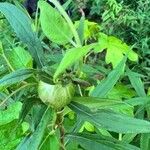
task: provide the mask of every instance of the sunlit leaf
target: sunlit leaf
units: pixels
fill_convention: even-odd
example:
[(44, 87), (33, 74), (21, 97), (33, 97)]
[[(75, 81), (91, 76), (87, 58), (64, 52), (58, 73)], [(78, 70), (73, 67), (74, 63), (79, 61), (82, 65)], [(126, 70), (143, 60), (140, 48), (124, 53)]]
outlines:
[(25, 133), (29, 128), (29, 127), (28, 123), (25, 122), (19, 125), (18, 124), (17, 120), (15, 120), (7, 124), (0, 126), (0, 138), (1, 136), (0, 145), (0, 149), (5, 150), (9, 150), (16, 149), (17, 146), (22, 139), (25, 135)]
[(30, 54), (21, 47), (17, 47), (13, 49), (14, 50), (8, 51), (6, 52), (7, 60), (8, 58), (10, 65), (11, 63), (12, 68), (16, 70), (19, 69), (28, 68), (32, 68), (32, 58)]
[(19, 143), (23, 137), (25, 133), (28, 129), (29, 127), (28, 123), (24, 122), (22, 124), (18, 124), (18, 121), (22, 106), (22, 103), (20, 102), (16, 102), (8, 106), (6, 110), (0, 110), (0, 138), (1, 136), (0, 145), (0, 149), (7, 150), (11, 150), (16, 148), (16, 147)]
[(40, 20), (42, 29), (44, 33), (51, 41), (59, 44), (63, 44), (67, 43), (71, 40), (73, 36), (70, 28), (63, 17), (62, 17), (58, 11), (46, 2), (42, 1), (39, 1), (38, 5), (40, 9)]
[[(91, 22), (87, 20), (84, 20), (84, 22), (82, 24), (84, 24), (84, 26), (82, 26), (83, 30), (82, 28), (83, 32), (82, 30), (83, 34), (82, 32), (83, 36), (84, 34), (83, 39), (86, 41), (93, 38), (94, 39), (96, 39), (98, 35), (100, 28), (98, 24), (94, 22)], [(78, 21), (75, 22), (75, 28), (76, 26), (79, 30), (81, 27), (81, 23), (82, 20)]]
[(19, 113), (21, 112), (22, 104), (21, 102), (17, 102), (12, 104), (5, 110), (0, 110), (0, 125), (4, 125), (11, 122), (12, 121), (19, 118)]
[(122, 84), (118, 84), (109, 92), (107, 97), (109, 98), (121, 100), (122, 99), (129, 99), (135, 96), (136, 96), (136, 94), (134, 90), (130, 88), (126, 85)]
[(95, 48), (95, 52), (101, 52), (106, 49), (107, 51), (106, 55), (105, 60), (107, 64), (112, 63), (113, 67), (115, 68), (123, 58), (125, 54), (126, 55), (127, 55), (130, 60), (132, 61), (136, 61), (138, 60), (138, 56), (137, 53), (134, 52), (127, 44), (122, 42), (121, 40), (116, 38), (117, 37), (109, 36), (105, 35), (107, 34), (101, 33), (99, 35), (99, 45)]

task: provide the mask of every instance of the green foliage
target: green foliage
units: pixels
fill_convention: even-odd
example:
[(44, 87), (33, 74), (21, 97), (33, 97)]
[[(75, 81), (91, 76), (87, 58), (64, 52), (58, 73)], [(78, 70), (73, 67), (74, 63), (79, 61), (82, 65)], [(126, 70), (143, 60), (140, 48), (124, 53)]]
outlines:
[(21, 143), (17, 149), (20, 150), (27, 150), (38, 149), (39, 146), (44, 135), (45, 130), (49, 122), (52, 120), (54, 112), (49, 108), (47, 108), (44, 113), (40, 121), (40, 122), (37, 127), (33, 134), (26, 140), (24, 141), (26, 142)]
[(18, 37), (22, 40), (22, 42), (26, 43), (28, 47), (28, 49), (32, 56), (36, 61), (39, 67), (43, 66), (43, 54), (42, 47), (40, 41), (36, 35), (35, 31), (34, 33), (32, 27), (32, 23), (28, 16), (18, 8), (11, 4), (7, 3), (1, 3), (0, 6), (0, 10), (6, 17), (12, 27), (16, 33)]
[[(88, 40), (93, 38), (97, 38), (97, 33), (99, 32), (100, 28), (98, 24), (94, 22), (91, 22), (87, 20), (84, 20), (83, 23), (83, 33), (84, 35), (83, 36), (85, 41), (89, 41)], [(77, 28), (78, 29), (80, 25), (81, 22), (80, 21), (76, 21), (75, 24), (75, 25)], [(82, 32), (81, 30), (79, 33)]]
[(14, 120), (19, 118), (19, 112), (20, 114), (22, 104), (20, 102), (16, 102), (18, 103), (15, 103), (8, 107), (7, 110), (2, 111), (1, 109), (0, 114), (0, 126), (3, 125), (7, 124), (13, 121)]
[(71, 109), (72, 109), (80, 116), (82, 120), (91, 122), (94, 125), (98, 128), (104, 128), (110, 131), (112, 131), (120, 133), (149, 133), (150, 131), (149, 125), (150, 123), (146, 121), (144, 121), (137, 119), (128, 117), (124, 115), (122, 115), (118, 113), (112, 112), (114, 111), (104, 109), (100, 109), (97, 111), (93, 111), (86, 107), (82, 105), (74, 103), (73, 103), (69, 105)]
[(9, 150), (11, 150), (15, 148), (21, 141), (26, 134), (24, 133), (28, 130), (28, 126), (29, 127), (27, 123), (22, 123), (22, 124), (18, 126), (18, 122), (16, 121), (12, 121), (11, 123), (4, 125), (0, 126), (0, 130), (1, 130), (0, 134), (1, 138), (0, 145), (0, 149)]
[(87, 150), (92, 150), (90, 149), (97, 150), (101, 149), (106, 150), (134, 150), (132, 149), (136, 150), (139, 150), (139, 148), (135, 147), (125, 143), (121, 142), (118, 141), (112, 138), (110, 138), (106, 136), (99, 135), (98, 137), (98, 135), (84, 134), (70, 134), (68, 135), (67, 135), (74, 142), (76, 141), (82, 145), (82, 147), (86, 149)]
[(57, 0), (51, 0), (49, 5), (46, 1), (40, 0), (38, 3), (39, 11), (35, 11), (35, 17), (31, 18), (19, 1), (0, 2), (0, 86), (0, 149), (9, 150), (15, 149), (20, 150), (67, 150), (97, 150), (101, 149), (105, 150), (149, 150), (150, 128), (150, 84), (149, 53), (149, 28), (150, 12), (149, 1), (137, 0), (138, 1), (118, 0), (95, 0), (67, 1), (62, 7)]
[(8, 59), (10, 64), (14, 70), (28, 68), (32, 68), (33, 64), (32, 62), (32, 58), (30, 54), (21, 47), (17, 47), (13, 49), (14, 50), (8, 51), (6, 52), (6, 56)]
[(31, 69), (20, 69), (22, 70), (18, 70), (9, 74), (5, 76), (1, 79), (0, 80), (0, 86), (9, 86), (16, 83), (20, 82), (28, 78), (33, 74), (33, 70)]
[(96, 44), (90, 44), (92, 45), (88, 45), (81, 47), (77, 48), (73, 48), (67, 51), (61, 62), (56, 71), (54, 75), (54, 80), (63, 72), (74, 63), (78, 61), (84, 57), (90, 50), (96, 46)]
[(39, 6), (41, 12), (40, 15), (40, 20), (42, 29), (44, 33), (51, 41), (56, 43), (59, 44), (64, 44), (70, 42), (73, 36), (69, 26), (68, 25), (64, 19), (58, 11), (52, 7), (47, 3), (42, 1), (40, 1), (38, 6)]
[(113, 87), (119, 79), (123, 72), (125, 63), (126, 61), (126, 57), (125, 57), (112, 72), (110, 72), (107, 78), (108, 79), (103, 80), (99, 85), (98, 84), (96, 88), (95, 86), (95, 88), (92, 92), (91, 95), (95, 97), (103, 97), (107, 95), (107, 94)]
[(130, 60), (133, 61), (137, 61), (138, 59), (138, 55), (133, 51), (131, 49), (126, 43), (124, 43), (120, 40), (112, 36), (107, 36), (106, 34), (100, 33), (99, 36), (99, 45), (96, 47), (95, 52), (100, 52), (104, 50), (105, 49), (107, 50), (106, 55), (106, 62), (107, 64), (112, 63), (113, 67), (116, 67), (118, 63), (122, 60), (124, 55), (127, 55)]
[(22, 139), (25, 134), (25, 133), (28, 129), (28, 124), (24, 122), (25, 123), (20, 124), (19, 125), (17, 121), (19, 118), (19, 114), (21, 110), (22, 106), (22, 103), (20, 102), (16, 102), (9, 106), (8, 107), (6, 110), (0, 110), (0, 134), (1, 138), (0, 143), (0, 149), (9, 150), (13, 149), (20, 143)]

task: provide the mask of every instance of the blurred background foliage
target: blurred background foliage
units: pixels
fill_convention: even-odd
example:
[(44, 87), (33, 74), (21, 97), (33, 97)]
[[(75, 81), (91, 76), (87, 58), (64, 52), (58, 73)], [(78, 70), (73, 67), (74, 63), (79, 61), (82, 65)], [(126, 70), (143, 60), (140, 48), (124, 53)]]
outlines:
[(144, 78), (143, 76), (144, 83), (147, 88), (150, 83), (150, 68), (149, 70), (150, 64), (150, 16), (150, 0), (131, 0), (133, 1), (127, 0), (79, 0), (75, 1), (72, 1), (71, 5), (70, 6), (70, 10), (72, 10), (71, 14), (72, 18), (76, 19), (78, 18), (79, 19), (80, 14), (77, 10), (79, 6), (78, 3), (82, 3), (83, 9), (87, 18), (91, 21), (96, 22), (98, 22), (101, 28), (101, 31), (109, 35), (111, 35), (123, 40), (125, 42), (129, 45), (133, 46), (133, 50), (138, 53), (139, 57), (139, 62), (133, 66), (129, 65), (135, 72), (139, 72), (141, 74), (145, 76)]

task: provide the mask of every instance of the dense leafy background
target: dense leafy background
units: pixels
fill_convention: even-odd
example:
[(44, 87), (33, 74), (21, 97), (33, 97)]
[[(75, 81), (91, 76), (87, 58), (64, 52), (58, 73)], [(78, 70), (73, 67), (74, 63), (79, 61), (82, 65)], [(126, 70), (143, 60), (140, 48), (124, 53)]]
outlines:
[[(51, 0), (51, 7), (48, 3), (41, 1), (38, 3), (40, 11), (29, 14), (23, 6), (24, 1), (8, 0), (6, 1), (2, 0), (0, 4), (0, 106), (0, 149), (7, 150), (31, 150), (35, 149), (46, 150), (92, 150), (149, 150), (150, 148), (150, 48), (150, 0), (90, 0), (64, 0), (62, 8), (55, 0)], [(65, 99), (64, 95), (70, 94), (68, 89), (63, 91), (58, 97), (56, 92), (51, 98), (48, 90), (50, 84), (62, 84), (65, 90), (65, 85), (71, 82), (74, 86), (75, 90), (75, 95), (71, 98), (72, 102), (62, 110), (57, 111), (43, 103), (39, 97), (38, 86), (40, 80), (47, 83), (41, 87), (44, 89), (42, 94), (48, 93), (45, 100), (56, 99), (62, 95), (60, 99)], [(56, 6), (57, 10), (53, 7)]]

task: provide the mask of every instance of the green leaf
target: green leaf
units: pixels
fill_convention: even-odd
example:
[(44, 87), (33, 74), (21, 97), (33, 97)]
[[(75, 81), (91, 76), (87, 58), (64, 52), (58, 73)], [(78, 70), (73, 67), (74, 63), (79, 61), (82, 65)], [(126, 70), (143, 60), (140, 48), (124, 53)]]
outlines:
[(136, 95), (135, 91), (126, 85), (124, 84), (118, 84), (109, 92), (107, 97), (111, 99), (111, 98), (114, 99), (122, 100), (123, 99), (129, 99), (135, 96), (136, 96)]
[[(56, 135), (57, 134), (52, 134), (54, 135), (49, 135), (48, 139), (47, 137), (45, 138), (47, 138), (46, 141), (45, 141), (40, 149), (41, 150), (54, 150), (52, 149), (57, 150), (60, 150), (60, 145), (59, 140)], [(55, 146), (55, 149), (54, 148)]]
[(140, 106), (144, 109), (145, 107), (146, 109), (148, 105), (149, 106), (150, 101), (150, 97), (140, 97), (132, 98), (127, 100), (121, 101), (116, 100), (107, 98), (84, 97), (75, 97), (71, 100), (75, 102), (83, 105), (90, 108), (91, 110), (106, 109), (111, 109), (118, 112), (126, 114), (131, 114), (129, 115), (133, 116), (133, 108), (136, 106)]
[(7, 60), (8, 58), (9, 62), (14, 70), (28, 68), (32, 68), (33, 63), (32, 62), (32, 58), (30, 54), (21, 47), (17, 47), (13, 49), (14, 50), (8, 51), (6, 52)]
[(12, 121), (19, 118), (19, 113), (21, 112), (22, 104), (21, 102), (17, 102), (12, 104), (5, 110), (0, 110), (0, 126), (3, 125), (4, 125), (11, 122)]
[(78, 61), (84, 56), (93, 48), (97, 45), (95, 44), (91, 44), (89, 45), (77, 48), (73, 48), (67, 51), (58, 67), (54, 75), (54, 80), (69, 67)]
[(3, 50), (2, 43), (0, 40), (0, 55), (3, 54)]
[(34, 70), (30, 69), (22, 69), (18, 70), (9, 74), (5, 75), (4, 77), (0, 79), (0, 86), (9, 86), (16, 83), (20, 82), (28, 78), (33, 75)]
[(6, 3), (0, 3), (0, 10), (5, 16), (14, 30), (15, 32), (22, 42), (26, 43), (28, 47), (28, 49), (30, 53), (37, 63), (39, 67), (42, 67), (43, 65), (44, 60), (43, 55), (44, 57), (42, 48), (41, 43), (36, 34), (36, 33), (33, 32), (32, 27), (32, 23), (30, 18), (22, 11), (14, 5), (10, 4), (5, 2)]
[(131, 71), (131, 70), (128, 69), (127, 74), (132, 85), (136, 91), (138, 95), (138, 96), (143, 97), (147, 96), (146, 95), (144, 88), (144, 86), (141, 80), (140, 75), (136, 73)]
[(91, 109), (95, 109), (93, 110), (97, 109), (108, 108), (113, 108), (114, 106), (119, 107), (119, 106), (126, 107), (130, 105), (124, 102), (120, 101), (118, 101), (113, 99), (99, 98), (95, 97), (97, 98), (93, 97), (75, 97), (71, 100), (73, 101), (80, 104), (85, 105), (85, 106), (90, 108)]
[(22, 122), (31, 109), (34, 105), (40, 102), (40, 100), (36, 98), (26, 98), (23, 102), (23, 104), (21, 112), (19, 117), (19, 121)]
[(141, 150), (149, 150), (150, 146), (150, 134), (148, 133), (144, 133), (146, 134), (142, 134), (141, 137), (140, 142), (140, 146)]
[(84, 30), (85, 20), (85, 16), (82, 16), (79, 22), (79, 24), (77, 30), (82, 46), (83, 45), (84, 39)]
[(40, 20), (42, 29), (44, 33), (51, 41), (56, 43), (59, 44), (65, 44), (71, 41), (71, 40), (73, 36), (71, 30), (69, 26), (66, 22), (64, 18), (62, 17), (58, 11), (46, 2), (44, 1), (39, 1), (38, 5), (40, 9)]
[(147, 95), (150, 96), (150, 86), (148, 89)]
[[(80, 34), (79, 35), (83, 35), (82, 36), (82, 40), (88, 41), (90, 39), (97, 39), (97, 36), (99, 33), (100, 28), (98, 24), (97, 23), (86, 20), (82, 20), (83, 16), (80, 21), (76, 21), (75, 23), (75, 27), (79, 29), (78, 31), (81, 31), (79, 32)], [(82, 26), (82, 30), (80, 29)], [(81, 40), (81, 36), (80, 37)]]
[(75, 97), (71, 100), (77, 103), (81, 104), (91, 109), (91, 110), (106, 109), (110, 109), (121, 113), (128, 114), (132, 116), (133, 116), (133, 106), (130, 105), (124, 101), (120, 101), (112, 99), (101, 98), (89, 97)]
[(96, 97), (105, 97), (108, 93), (111, 89), (112, 91), (112, 89), (119, 79), (122, 74), (123, 73), (126, 60), (126, 56), (117, 66), (116, 68), (109, 73), (108, 77), (104, 80), (98, 85), (97, 85), (93, 91), (92, 90), (91, 96)]
[(24, 134), (28, 129), (28, 124), (24, 122), (25, 123), (19, 124), (18, 123), (19, 115), (21, 111), (22, 107), (22, 103), (20, 102), (16, 102), (8, 106), (6, 110), (0, 110), (0, 138), (1, 136), (0, 145), (0, 149), (6, 150), (10, 150), (15, 149), (16, 146), (18, 145), (22, 138)]
[(130, 98), (132, 99), (125, 100), (125, 102), (132, 106), (136, 106), (145, 105), (149, 103), (150, 101), (150, 97), (136, 97), (134, 98)]
[(19, 125), (18, 124), (17, 120), (15, 120), (7, 124), (0, 126), (0, 138), (1, 136), (0, 145), (0, 149), (3, 150), (12, 150), (16, 149), (16, 147), (20, 142), (25, 135), (26, 131), (30, 128), (29, 127), (28, 123), (25, 122)]
[(41, 120), (36, 129), (31, 136), (17, 147), (17, 150), (35, 150), (33, 149), (37, 150), (42, 140), (46, 129), (48, 124), (52, 119), (54, 115), (55, 114), (51, 108), (47, 108), (42, 117)]
[(140, 150), (140, 149), (136, 147), (129, 144), (124, 143), (116, 140), (112, 138), (105, 136), (93, 134), (87, 134), (79, 133), (81, 134), (77, 133), (78, 134), (73, 133), (75, 134), (68, 134), (67, 137), (68, 138), (72, 141), (76, 143), (76, 142), (82, 146), (80, 147), (82, 147), (86, 150), (92, 150), (90, 149), (95, 150)]
[(124, 55), (127, 55), (130, 60), (132, 61), (136, 61), (138, 60), (138, 56), (137, 53), (136, 53), (132, 50), (131, 49), (126, 43), (124, 43), (120, 40), (115, 37), (111, 36), (107, 36), (106, 34), (102, 33), (100, 33), (99, 36), (99, 45), (95, 48), (95, 52), (101, 52), (105, 49), (107, 49), (107, 51), (106, 55), (105, 60), (107, 64), (112, 63), (114, 69), (117, 66), (121, 60), (123, 59)]
[(134, 134), (129, 133), (127, 134), (125, 134), (122, 139), (124, 142), (129, 143), (133, 141), (133, 140), (137, 135), (137, 133), (132, 133)]
[(85, 128), (88, 132), (94, 132), (95, 131), (95, 127), (90, 123), (86, 121), (86, 123), (85, 121), (81, 128), (79, 132), (83, 132)]
[(122, 114), (120, 114), (108, 109), (100, 109), (97, 111), (91, 111), (89, 108), (82, 105), (78, 104), (74, 102), (72, 102), (69, 106), (72, 110), (76, 112), (79, 117), (81, 117), (82, 120), (87, 121), (91, 123), (97, 127), (98, 128), (102, 128), (119, 133), (146, 133), (150, 132), (150, 124), (148, 121), (132, 118)]

